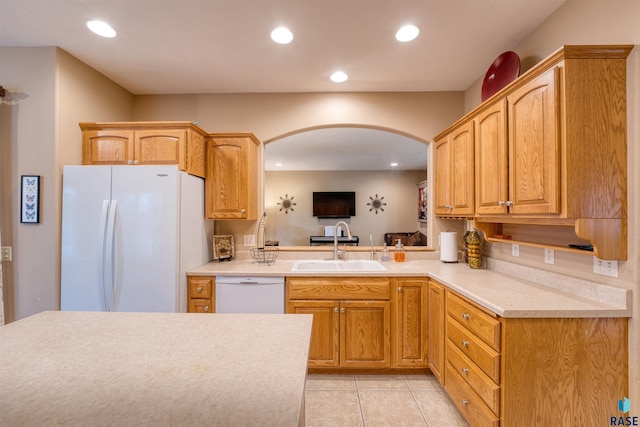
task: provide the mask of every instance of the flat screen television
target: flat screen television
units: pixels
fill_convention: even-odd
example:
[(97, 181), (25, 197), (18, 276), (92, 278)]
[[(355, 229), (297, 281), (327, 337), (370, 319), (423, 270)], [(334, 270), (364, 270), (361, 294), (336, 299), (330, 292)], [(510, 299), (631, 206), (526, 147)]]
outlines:
[(348, 218), (356, 215), (355, 200), (355, 192), (351, 191), (352, 192), (313, 192), (313, 216), (316, 216), (320, 218)]

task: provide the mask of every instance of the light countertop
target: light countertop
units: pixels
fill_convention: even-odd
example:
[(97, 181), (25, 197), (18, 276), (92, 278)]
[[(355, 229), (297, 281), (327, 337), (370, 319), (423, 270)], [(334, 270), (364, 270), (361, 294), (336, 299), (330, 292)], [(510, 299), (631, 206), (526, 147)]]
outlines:
[(297, 426), (304, 422), (303, 404), (312, 315), (261, 315), (161, 313), (92, 313), (51, 311), (38, 314), (0, 327), (0, 426), (62, 425), (67, 426), (217, 425), (242, 426)]
[(631, 291), (615, 287), (555, 274), (550, 279), (546, 273), (542, 281), (535, 281), (538, 275), (538, 269), (532, 272), (524, 267), (521, 276), (506, 274), (494, 270), (484, 269), (472, 269), (464, 263), (445, 263), (434, 259), (411, 260), (402, 263), (392, 262), (382, 263), (387, 267), (387, 271), (366, 272), (309, 272), (291, 271), (295, 260), (290, 259), (278, 260), (270, 265), (256, 263), (247, 259), (235, 259), (222, 262), (214, 261), (188, 271), (187, 275), (240, 276), (272, 276), (299, 277), (303, 276), (324, 277), (350, 276), (369, 277), (431, 277), (493, 312), (505, 318), (602, 317), (631, 317)]

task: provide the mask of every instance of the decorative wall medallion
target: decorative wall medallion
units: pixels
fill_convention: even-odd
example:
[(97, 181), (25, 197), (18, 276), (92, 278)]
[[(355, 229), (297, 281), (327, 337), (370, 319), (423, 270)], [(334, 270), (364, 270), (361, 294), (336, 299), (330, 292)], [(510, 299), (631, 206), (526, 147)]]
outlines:
[(387, 206), (387, 203), (381, 201), (385, 198), (383, 197), (379, 197), (377, 193), (374, 198), (370, 196), (370, 200), (371, 200), (367, 205), (372, 207), (368, 210), (370, 211), (375, 210), (376, 215), (377, 214), (379, 210), (383, 212), (384, 212), (383, 206)]
[(289, 197), (286, 193), (284, 197), (280, 197), (281, 202), (276, 203), (281, 206), (280, 207), (280, 211), (284, 210), (287, 215), (289, 210), (293, 212), (294, 211), (293, 206), (296, 206), (296, 204), (293, 200), (293, 196)]

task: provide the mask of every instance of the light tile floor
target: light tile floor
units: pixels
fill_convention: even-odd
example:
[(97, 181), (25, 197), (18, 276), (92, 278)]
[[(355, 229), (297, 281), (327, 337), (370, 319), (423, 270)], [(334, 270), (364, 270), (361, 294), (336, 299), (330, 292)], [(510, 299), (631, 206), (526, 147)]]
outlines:
[(431, 375), (309, 375), (306, 384), (305, 399), (306, 427), (332, 426), (336, 427), (411, 426), (446, 427), (469, 427), (437, 380)]

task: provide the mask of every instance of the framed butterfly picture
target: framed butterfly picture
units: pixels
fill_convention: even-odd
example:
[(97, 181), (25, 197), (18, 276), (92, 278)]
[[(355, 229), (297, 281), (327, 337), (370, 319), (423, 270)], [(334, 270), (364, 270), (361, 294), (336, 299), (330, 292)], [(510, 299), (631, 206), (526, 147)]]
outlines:
[(21, 175), (21, 206), (20, 223), (39, 223), (39, 210), (40, 176), (36, 175)]

